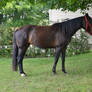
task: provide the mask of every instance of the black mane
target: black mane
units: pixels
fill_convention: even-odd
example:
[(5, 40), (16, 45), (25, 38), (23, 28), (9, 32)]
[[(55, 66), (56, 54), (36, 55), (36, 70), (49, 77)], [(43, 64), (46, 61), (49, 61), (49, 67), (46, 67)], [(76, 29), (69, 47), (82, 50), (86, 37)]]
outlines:
[(64, 31), (65, 34), (70, 37), (71, 36), (73, 36), (76, 32), (76, 31), (82, 27), (82, 23), (83, 17), (79, 17), (77, 18), (72, 19), (68, 20), (67, 20), (63, 22), (53, 24), (52, 26), (54, 26), (58, 28), (62, 31)]

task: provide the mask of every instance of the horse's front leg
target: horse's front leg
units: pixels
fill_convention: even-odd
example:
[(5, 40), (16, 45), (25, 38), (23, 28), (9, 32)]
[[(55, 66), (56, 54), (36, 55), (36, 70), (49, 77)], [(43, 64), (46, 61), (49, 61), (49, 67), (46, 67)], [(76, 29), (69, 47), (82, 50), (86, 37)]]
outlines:
[(53, 71), (54, 74), (56, 74), (56, 67), (60, 54), (61, 50), (62, 49), (58, 47), (57, 49), (56, 47), (55, 55), (55, 59), (52, 71)]
[(61, 55), (62, 63), (62, 70), (64, 73), (68, 73), (65, 71), (65, 58), (66, 52), (66, 48), (62, 49), (62, 57)]

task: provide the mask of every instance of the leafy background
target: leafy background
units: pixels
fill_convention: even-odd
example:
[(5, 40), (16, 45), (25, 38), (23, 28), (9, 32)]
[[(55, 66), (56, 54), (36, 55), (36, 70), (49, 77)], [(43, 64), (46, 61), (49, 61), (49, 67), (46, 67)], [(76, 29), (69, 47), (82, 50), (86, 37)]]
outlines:
[[(51, 9), (56, 9), (63, 8), (63, 10), (67, 10), (65, 9), (72, 11), (76, 11), (78, 9), (82, 9), (80, 10), (85, 12), (86, 9), (89, 9), (89, 7), (92, 7), (92, 0), (0, 0), (0, 49), (1, 47), (0, 52), (1, 55), (6, 55), (8, 52), (8, 55), (11, 55), (12, 51), (12, 41), (13, 33), (18, 27), (23, 26), (28, 24), (39, 25), (49, 25), (49, 19), (48, 10)], [(77, 44), (81, 44), (81, 43), (82, 40), (79, 40), (79, 42), (75, 41), (72, 41), (70, 46), (69, 46), (70, 48), (67, 49), (70, 50), (66, 52), (68, 52), (75, 51), (74, 47), (74, 45), (76, 49)], [(84, 33), (84, 35), (81, 39), (85, 39), (86, 37), (86, 40), (82, 44), (84, 44), (84, 46), (86, 46), (85, 43), (86, 42), (87, 45), (87, 38)], [(85, 52), (84, 51), (83, 49), (81, 50), (77, 48), (76, 52), (77, 51)], [(52, 50), (50, 51), (51, 50), (46, 50), (46, 53), (50, 53), (51, 52), (52, 54)], [(81, 45), (79, 46), (79, 48), (83, 46)], [(38, 53), (40, 50), (37, 49)], [(88, 46), (86, 47), (88, 51)], [(6, 48), (4, 47), (7, 46)], [(29, 55), (31, 54), (26, 54)], [(71, 50), (70, 49), (71, 47)]]

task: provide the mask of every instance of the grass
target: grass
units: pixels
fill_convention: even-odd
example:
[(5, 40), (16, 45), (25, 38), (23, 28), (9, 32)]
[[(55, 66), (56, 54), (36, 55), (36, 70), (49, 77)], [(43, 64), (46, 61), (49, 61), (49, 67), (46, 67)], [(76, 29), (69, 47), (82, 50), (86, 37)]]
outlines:
[(52, 70), (53, 63), (54, 59), (53, 57), (47, 58), (32, 58), (24, 59), (24, 69), (28, 76), (26, 77), (21, 77), (18, 72), (12, 72), (11, 67), (11, 58), (0, 58), (0, 92), (92, 92), (92, 53), (87, 53), (89, 54), (82, 54), (77, 56), (69, 57), (66, 58), (66, 69), (68, 73), (66, 74), (62, 73), (61, 70), (61, 60), (59, 60), (57, 67), (57, 75), (55, 76), (53, 75)]

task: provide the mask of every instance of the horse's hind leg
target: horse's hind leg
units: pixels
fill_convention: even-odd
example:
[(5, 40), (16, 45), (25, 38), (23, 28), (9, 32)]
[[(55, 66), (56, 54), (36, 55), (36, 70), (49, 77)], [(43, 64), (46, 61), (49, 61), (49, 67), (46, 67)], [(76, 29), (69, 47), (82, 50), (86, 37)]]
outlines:
[(18, 55), (17, 59), (19, 67), (19, 69), (21, 76), (25, 76), (25, 74), (23, 68), (23, 59), (26, 51), (28, 47), (27, 45), (27, 47), (25, 46), (23, 47), (18, 49)]

